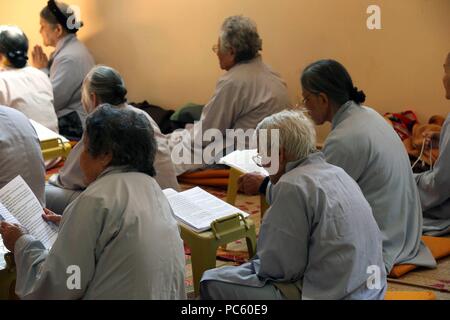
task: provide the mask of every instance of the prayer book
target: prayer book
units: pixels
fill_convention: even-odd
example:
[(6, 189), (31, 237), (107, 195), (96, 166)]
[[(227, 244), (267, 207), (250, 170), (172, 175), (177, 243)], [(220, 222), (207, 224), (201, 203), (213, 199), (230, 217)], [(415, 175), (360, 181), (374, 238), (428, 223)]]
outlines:
[(11, 181), (0, 190), (0, 220), (12, 223), (16, 223), (22, 225), (33, 236), (38, 240), (42, 242), (46, 249), (50, 249), (57, 237), (57, 227), (54, 225), (43, 220), (42, 216), (43, 212), (43, 209), (38, 200), (23, 178), (19, 175)]
[(255, 163), (253, 159), (257, 154), (257, 149), (252, 149), (250, 150), (238, 150), (234, 151), (220, 159), (218, 163), (227, 165), (244, 173), (258, 173), (267, 176), (269, 175), (268, 171), (264, 168), (260, 167)]
[(202, 232), (211, 229), (211, 223), (215, 220), (238, 213), (242, 214), (245, 218), (249, 216), (249, 214), (208, 193), (199, 187), (196, 187), (182, 192), (178, 192), (173, 189), (168, 189), (162, 190), (167, 198), (177, 220), (197, 232)]

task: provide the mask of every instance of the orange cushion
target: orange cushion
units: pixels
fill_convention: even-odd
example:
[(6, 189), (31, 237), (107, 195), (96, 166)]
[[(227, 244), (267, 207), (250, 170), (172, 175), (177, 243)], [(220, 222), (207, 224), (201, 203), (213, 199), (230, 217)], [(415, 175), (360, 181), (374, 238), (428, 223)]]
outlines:
[(430, 250), (435, 258), (436, 259), (440, 259), (450, 255), (450, 238), (433, 237), (429, 236), (422, 236), (423, 241)]
[(206, 179), (190, 179), (182, 178), (184, 179), (179, 179), (178, 178), (179, 182), (198, 186), (206, 186), (223, 187), (227, 187), (228, 185), (228, 178), (224, 178)]
[[(430, 250), (433, 256), (437, 260), (443, 258), (450, 255), (450, 239), (446, 238), (426, 236), (422, 236), (422, 239), (425, 244)], [(392, 269), (388, 277), (394, 278), (398, 278), (411, 271), (417, 268), (417, 266), (412, 264), (402, 264), (398, 265), (395, 265)]]
[(228, 178), (229, 176), (229, 169), (204, 169), (206, 170), (202, 170), (191, 172), (185, 173), (179, 176), (179, 178), (185, 179), (198, 178), (204, 178), (208, 179), (215, 178)]
[(179, 176), (178, 179), (179, 182), (184, 183), (195, 185), (211, 186), (222, 187), (228, 187), (228, 181), (230, 169), (204, 169), (206, 170), (201, 170), (193, 172), (185, 173)]
[(425, 291), (387, 291), (385, 295), (385, 300), (436, 300), (436, 296), (433, 292)]

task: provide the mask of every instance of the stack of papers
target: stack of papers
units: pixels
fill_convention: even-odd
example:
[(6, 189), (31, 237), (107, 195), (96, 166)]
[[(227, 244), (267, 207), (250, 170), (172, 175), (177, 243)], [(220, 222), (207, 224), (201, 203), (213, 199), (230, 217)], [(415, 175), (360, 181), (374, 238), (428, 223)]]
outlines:
[(238, 213), (242, 214), (245, 218), (250, 215), (229, 204), (198, 187), (196, 187), (189, 190), (178, 192), (172, 189), (166, 189), (163, 191), (171, 206), (177, 220), (188, 226), (197, 232), (202, 232), (210, 229), (211, 223), (215, 220)]

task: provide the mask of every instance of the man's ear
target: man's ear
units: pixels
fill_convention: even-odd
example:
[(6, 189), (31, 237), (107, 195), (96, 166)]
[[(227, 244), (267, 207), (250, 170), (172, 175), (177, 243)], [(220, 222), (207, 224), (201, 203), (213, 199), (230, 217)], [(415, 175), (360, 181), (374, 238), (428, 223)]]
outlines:
[(329, 105), (328, 104), (329, 100), (327, 95), (324, 93), (320, 93), (318, 97), (320, 102), (323, 104)]
[(93, 108), (94, 110), (99, 104), (99, 103), (97, 95), (93, 92), (91, 94), (90, 92), (90, 97), (92, 102)]
[(56, 25), (55, 29), (57, 36), (58, 40), (59, 39), (63, 37), (64, 36), (64, 32), (65, 32), (62, 26), (63, 25), (57, 24)]
[(281, 163), (285, 162), (286, 158), (286, 151), (284, 147), (280, 146), (279, 151), (279, 163)]
[(230, 48), (229, 51), (230, 55), (233, 57), (234, 61), (236, 57), (236, 50), (234, 48)]
[(107, 153), (106, 153), (101, 156), (101, 161), (103, 165), (105, 168), (109, 166), (112, 161), (113, 156), (111, 152)]

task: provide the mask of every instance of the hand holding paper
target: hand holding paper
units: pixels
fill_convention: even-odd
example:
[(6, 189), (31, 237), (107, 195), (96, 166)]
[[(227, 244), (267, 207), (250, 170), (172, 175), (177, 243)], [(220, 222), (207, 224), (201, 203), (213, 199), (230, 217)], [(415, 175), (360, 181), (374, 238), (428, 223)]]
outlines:
[(3, 221), (0, 224), (0, 233), (3, 239), (4, 246), (9, 250), (9, 251), (14, 252), (14, 250), (15, 244), (20, 237), (25, 234), (28, 233), (23, 227), (18, 224), (13, 224)]
[(56, 228), (45, 222), (42, 216), (43, 210), (39, 202), (34, 194), (21, 176), (18, 176), (0, 190), (0, 219), (13, 224), (15, 223), (23, 226), (28, 230), (30, 234), (43, 243), (44, 246), (48, 249), (51, 247), (57, 236)]

